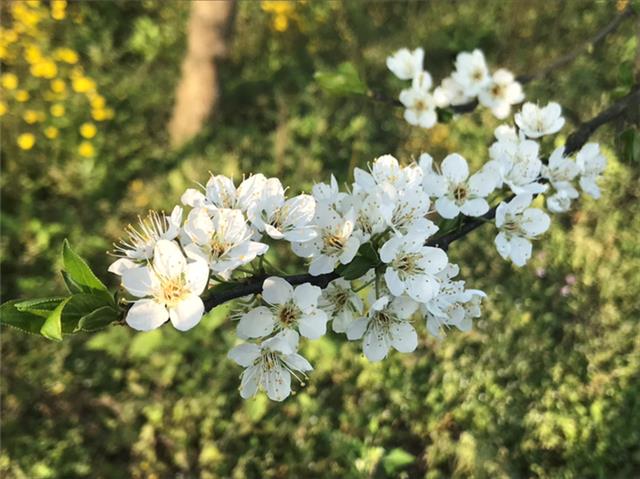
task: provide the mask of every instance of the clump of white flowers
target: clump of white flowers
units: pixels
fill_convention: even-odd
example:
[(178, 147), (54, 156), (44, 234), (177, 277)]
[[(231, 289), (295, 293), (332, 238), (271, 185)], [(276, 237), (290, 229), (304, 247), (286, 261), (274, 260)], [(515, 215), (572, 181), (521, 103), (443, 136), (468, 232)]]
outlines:
[[(429, 129), (437, 123), (437, 108), (453, 107), (467, 104), (477, 99), (480, 104), (490, 109), (494, 116), (499, 119), (504, 119), (509, 116), (512, 106), (525, 101), (522, 86), (511, 72), (503, 68), (498, 69), (492, 74), (489, 70), (483, 52), (477, 48), (471, 52), (462, 52), (457, 55), (454, 71), (432, 90), (433, 82), (430, 73), (423, 68), (424, 52), (420, 47), (413, 51), (403, 48), (387, 58), (387, 67), (399, 79), (413, 81), (410, 87), (401, 91), (399, 99), (405, 108), (404, 117), (409, 124)], [(529, 121), (534, 120), (527, 108), (525, 115)], [(551, 119), (554, 112), (543, 113)], [(550, 126), (556, 126), (553, 122)]]
[[(576, 185), (593, 197), (601, 195), (597, 182), (607, 164), (597, 144), (585, 144), (573, 159), (562, 146), (546, 153), (539, 138), (557, 133), (564, 124), (561, 107), (554, 102), (542, 107), (528, 102), (515, 116), (515, 125), (504, 124), (495, 129), (495, 141), (481, 158), (465, 158), (453, 152), (438, 162), (426, 152), (404, 165), (391, 155), (379, 156), (366, 169), (354, 168), (352, 184), (342, 190), (333, 174), (328, 183), (315, 183), (310, 194), (290, 195), (278, 179), (256, 174), (243, 179), (238, 186), (228, 176), (212, 175), (202, 190), (188, 189), (182, 196), (182, 206), (176, 206), (170, 216), (153, 212), (136, 227), (127, 228), (127, 237), (114, 248), (117, 259), (109, 269), (120, 277), (131, 304), (124, 319), (132, 328), (148, 331), (169, 321), (182, 332), (200, 323), (211, 288), (255, 285), (237, 314), (236, 334), (243, 342), (231, 350), (228, 357), (246, 369), (241, 375), (240, 395), (247, 399), (263, 389), (272, 400), (281, 401), (291, 394), (291, 376), (303, 383), (313, 366), (297, 352), (301, 341), (317, 339), (332, 331), (352, 341), (361, 341), (364, 354), (370, 361), (380, 361), (394, 349), (402, 354), (416, 350), (421, 327), (438, 339), (449, 327), (468, 332), (481, 313), (482, 290), (467, 289), (446, 251), (446, 237), (468, 222), (495, 221), (497, 254), (521, 267), (532, 257), (532, 243), (550, 227), (549, 213), (565, 212), (579, 195)], [(523, 101), (522, 89), (510, 72), (501, 69), (491, 73), (480, 50), (458, 54), (455, 71), (432, 92), (432, 78), (423, 68), (424, 51), (402, 49), (387, 59), (387, 66), (399, 78), (413, 82), (400, 96), (408, 122), (429, 128), (437, 121), (436, 108), (465, 103), (476, 98), (499, 118), (507, 118), (513, 104)], [(266, 257), (271, 246), (281, 241), (308, 264), (308, 274), (287, 276), (279, 272)], [(544, 194), (547, 201), (535, 202), (536, 196)]]

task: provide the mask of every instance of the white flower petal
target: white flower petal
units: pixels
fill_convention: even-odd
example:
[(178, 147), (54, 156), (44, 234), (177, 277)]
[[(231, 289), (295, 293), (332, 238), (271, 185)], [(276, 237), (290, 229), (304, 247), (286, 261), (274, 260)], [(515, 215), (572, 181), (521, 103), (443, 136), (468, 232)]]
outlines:
[(158, 286), (159, 284), (157, 277), (153, 273), (150, 268), (146, 266), (131, 268), (122, 271), (122, 286), (131, 294), (138, 297), (143, 297), (151, 295)]
[(233, 348), (228, 352), (227, 357), (243, 367), (247, 367), (251, 366), (254, 362), (260, 355), (260, 348), (256, 344), (248, 343), (243, 343)]
[(347, 328), (346, 332), (348, 340), (357, 340), (361, 338), (364, 334), (367, 328), (369, 322), (369, 318), (363, 317), (364, 318), (359, 318), (353, 321)]
[(256, 338), (263, 337), (270, 334), (273, 330), (275, 325), (275, 321), (272, 313), (267, 307), (260, 306), (245, 313), (240, 320), (237, 327), (237, 333), (240, 337), (247, 338)]
[(204, 311), (204, 305), (200, 297), (194, 294), (192, 294), (185, 297), (184, 299), (177, 303), (175, 307), (169, 309), (170, 320), (175, 328), (181, 331), (186, 331), (192, 328), (198, 324), (202, 318)]
[(169, 278), (174, 278), (183, 273), (186, 265), (186, 260), (179, 246), (175, 242), (166, 240), (159, 240), (156, 244), (154, 250), (153, 266), (154, 270), (158, 275)]
[(142, 299), (133, 304), (127, 313), (126, 322), (134, 329), (141, 331), (149, 331), (158, 328), (169, 319), (169, 314), (166, 308), (162, 305), (150, 299)]
[(390, 325), (391, 344), (398, 352), (407, 353), (414, 351), (417, 347), (418, 341), (417, 333), (411, 324), (407, 322), (395, 321)]
[(307, 312), (317, 307), (318, 301), (322, 291), (318, 286), (311, 285), (310, 283), (305, 283), (296, 287), (293, 294), (294, 302), (303, 312)]
[(475, 198), (466, 201), (461, 207), (461, 212), (468, 216), (476, 217), (484, 215), (490, 209), (488, 202), (483, 198)]
[(368, 359), (373, 362), (379, 361), (385, 358), (390, 348), (390, 339), (387, 333), (377, 326), (374, 321), (370, 326), (364, 335), (363, 344), (363, 352)]
[(441, 165), (442, 174), (452, 183), (456, 184), (464, 182), (469, 177), (469, 171), (467, 162), (461, 155), (454, 153), (447, 156), (443, 161)]
[(298, 320), (298, 328), (301, 335), (309, 339), (317, 339), (326, 334), (326, 325), (328, 318), (325, 312), (320, 310), (316, 310), (305, 314)]
[(268, 303), (274, 305), (279, 305), (284, 304), (293, 298), (294, 289), (293, 289), (292, 285), (282, 278), (273, 276), (266, 279), (263, 283), (263, 288), (262, 295), (264, 300)]
[(460, 208), (456, 205), (454, 201), (446, 197), (441, 197), (436, 200), (435, 205), (436, 211), (444, 218), (451, 219), (456, 217), (460, 212)]
[(280, 365), (277, 365), (265, 373), (263, 377), (263, 384), (268, 397), (272, 400), (277, 401), (282, 401), (290, 395), (291, 391), (290, 383), (291, 379), (290, 372)]

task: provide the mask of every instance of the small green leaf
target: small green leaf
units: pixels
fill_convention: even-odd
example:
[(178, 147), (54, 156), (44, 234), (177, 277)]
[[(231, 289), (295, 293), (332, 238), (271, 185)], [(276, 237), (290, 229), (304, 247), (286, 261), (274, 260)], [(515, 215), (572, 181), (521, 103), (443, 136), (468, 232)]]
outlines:
[(20, 311), (29, 313), (47, 318), (52, 311), (66, 298), (63, 297), (53, 297), (49, 298), (41, 298), (37, 299), (20, 301), (15, 304), (15, 308)]
[(74, 281), (73, 280), (66, 271), (62, 270), (61, 273), (66, 286), (69, 293), (73, 294), (78, 293), (82, 293), (83, 289)]
[(23, 300), (12, 300), (6, 302), (0, 306), (0, 324), (6, 325), (18, 329), (23, 332), (33, 334), (40, 334), (40, 331), (45, 321), (44, 317), (25, 311), (20, 311), (14, 306)]
[(450, 122), (454, 115), (454, 113), (452, 109), (448, 108), (438, 108), (437, 111), (438, 122), (441, 123), (446, 123)]
[(634, 82), (634, 68), (633, 63), (629, 61), (624, 61), (626, 62), (621, 63), (618, 70), (618, 75), (619, 83), (624, 87), (629, 88), (633, 86)]
[(351, 263), (347, 264), (342, 268), (338, 269), (338, 273), (346, 280), (353, 280), (357, 279), (361, 277), (365, 274), (371, 269), (377, 266), (378, 262), (362, 256), (356, 256)]
[(367, 91), (367, 86), (360, 77), (354, 65), (348, 62), (344, 62), (338, 66), (337, 70), (333, 71), (317, 71), (314, 76), (315, 79), (321, 88), (330, 93), (338, 95), (344, 95), (353, 94), (364, 95)]
[(385, 470), (387, 474), (391, 475), (402, 469), (415, 461), (415, 456), (400, 448), (394, 448), (383, 458), (382, 463)]
[(379, 263), (380, 259), (379, 258), (378, 253), (374, 246), (369, 242), (365, 242), (367, 243), (362, 244), (358, 251), (358, 254), (368, 260), (369, 260), (375, 264)]
[(625, 161), (632, 162), (640, 162), (640, 131), (634, 128), (629, 128), (620, 135), (622, 150), (622, 155)]
[(70, 279), (81, 288), (83, 292), (89, 293), (93, 291), (107, 291), (106, 286), (97, 278), (84, 259), (75, 253), (71, 248), (68, 241), (65, 238), (63, 245), (63, 258), (64, 268)]
[(67, 302), (72, 298), (70, 297), (59, 303), (46, 319), (40, 330), (41, 334), (48, 339), (60, 341), (63, 339), (62, 332), (62, 314)]
[(113, 310), (114, 313), (117, 317), (117, 312), (111, 301), (111, 297), (100, 292), (96, 294), (77, 294), (72, 296), (66, 305), (62, 314), (62, 327), (63, 333), (69, 334), (77, 331), (81, 329), (80, 322), (82, 318), (95, 312), (103, 307), (107, 307)]
[(94, 331), (102, 329), (106, 327), (110, 324), (118, 320), (118, 312), (109, 306), (104, 306), (84, 316), (79, 320), (78, 325), (79, 329), (86, 331)]

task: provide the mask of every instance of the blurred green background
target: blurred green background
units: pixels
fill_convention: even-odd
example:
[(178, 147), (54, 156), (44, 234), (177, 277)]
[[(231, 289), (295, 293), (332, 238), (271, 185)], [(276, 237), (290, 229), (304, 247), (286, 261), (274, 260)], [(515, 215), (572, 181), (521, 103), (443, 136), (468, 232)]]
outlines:
[[(225, 358), (235, 339), (226, 306), (213, 311), (196, 329), (181, 334), (169, 327), (144, 334), (122, 327), (52, 342), (2, 328), (2, 446), (0, 472), (6, 478), (145, 478), (450, 477), (637, 478), (640, 468), (640, 168), (628, 139), (637, 137), (637, 127), (617, 121), (595, 134), (609, 160), (601, 201), (582, 198), (571, 213), (556, 217), (551, 231), (535, 247), (535, 257), (525, 268), (516, 269), (500, 259), (493, 247), (494, 230), (488, 225), (450, 248), (450, 260), (460, 263), (467, 285), (488, 292), (484, 314), (468, 335), (453, 331), (441, 343), (429, 338), (420, 323), (421, 342), (415, 354), (395, 354), (380, 364), (368, 364), (357, 345), (333, 334), (306, 345), (303, 352), (316, 367), (307, 385), (281, 405), (261, 397), (243, 402), (237, 391), (240, 368)], [(185, 188), (207, 180), (208, 171), (240, 177), (249, 171), (278, 176), (296, 192), (334, 173), (341, 182), (349, 180), (349, 171), (389, 152), (407, 163), (426, 150), (438, 159), (455, 150), (477, 165), (484, 163), (497, 121), (483, 109), (427, 131), (405, 125), (399, 110), (358, 97), (339, 98), (326, 95), (313, 80), (313, 73), (350, 60), (371, 86), (394, 97), (404, 85), (385, 69), (385, 57), (399, 47), (425, 47), (427, 68), (437, 80), (448, 74), (457, 51), (483, 48), (493, 69), (504, 66), (519, 74), (532, 73), (587, 39), (628, 5), (626, 1), (473, 1), (457, 2), (310, 2), (298, 3), (238, 2), (225, 61), (219, 62), (220, 99), (213, 119), (195, 139), (180, 149), (170, 149), (167, 128), (186, 47), (187, 1), (96, 2), (2, 2), (2, 129), (2, 300), (61, 293), (59, 247), (66, 236), (112, 286), (106, 252), (127, 223), (150, 208), (170, 210)], [(534, 101), (558, 100), (569, 112), (565, 134), (629, 91), (639, 45), (634, 18), (563, 70), (526, 86), (526, 96)], [(302, 264), (283, 253), (279, 264), (290, 271), (302, 271)]]

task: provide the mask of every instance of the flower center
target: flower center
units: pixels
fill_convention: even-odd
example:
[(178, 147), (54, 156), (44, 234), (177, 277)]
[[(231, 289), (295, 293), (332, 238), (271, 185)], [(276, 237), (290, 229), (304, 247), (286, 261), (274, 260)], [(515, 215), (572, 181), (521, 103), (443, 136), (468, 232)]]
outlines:
[(286, 328), (290, 328), (296, 324), (301, 312), (298, 307), (291, 303), (288, 303), (279, 307), (276, 315), (279, 319), (280, 325), (283, 329)]
[(500, 97), (504, 96), (505, 89), (503, 85), (497, 84), (496, 84), (492, 87), (491, 91), (493, 96), (496, 97)]
[(187, 289), (183, 276), (173, 278), (165, 278), (161, 279), (160, 288), (155, 297), (162, 303), (171, 308), (181, 301), (183, 298), (189, 294), (189, 290)]
[(419, 266), (419, 262), (422, 258), (422, 255), (418, 253), (410, 253), (397, 257), (392, 263), (394, 269), (399, 272), (402, 276), (406, 276), (411, 275), (420, 274), (424, 272), (423, 268)]
[(455, 201), (459, 204), (464, 202), (468, 195), (468, 191), (467, 186), (466, 184), (458, 184), (453, 190), (453, 194)]
[(340, 253), (343, 248), (345, 243), (345, 239), (343, 236), (332, 233), (326, 233), (323, 237), (323, 253), (330, 255), (335, 255)]
[(478, 68), (479, 69), (475, 69), (472, 74), (472, 79), (475, 81), (479, 81), (484, 77), (483, 72), (482, 70)]
[(224, 255), (228, 251), (228, 247), (227, 243), (222, 240), (217, 234), (214, 234), (210, 242), (211, 253), (211, 257), (215, 259), (219, 258)]
[(427, 109), (427, 105), (425, 101), (421, 99), (418, 100), (417, 99), (414, 105), (414, 109), (419, 111), (423, 111)]

